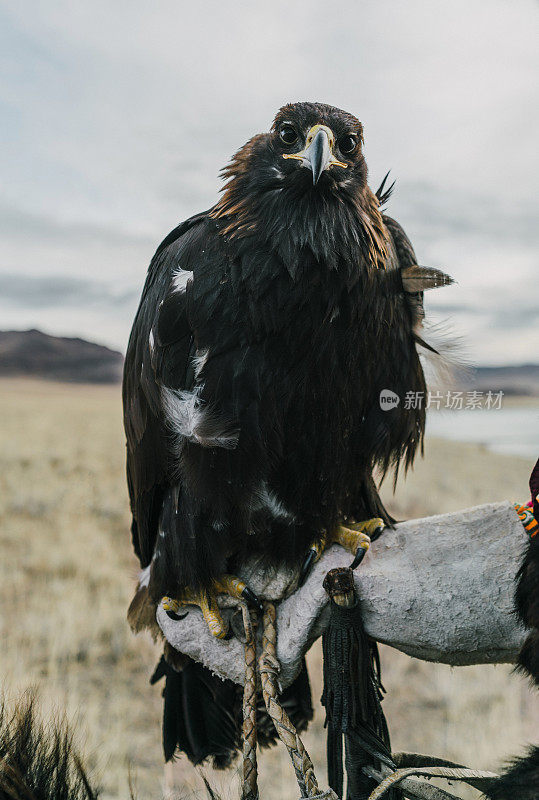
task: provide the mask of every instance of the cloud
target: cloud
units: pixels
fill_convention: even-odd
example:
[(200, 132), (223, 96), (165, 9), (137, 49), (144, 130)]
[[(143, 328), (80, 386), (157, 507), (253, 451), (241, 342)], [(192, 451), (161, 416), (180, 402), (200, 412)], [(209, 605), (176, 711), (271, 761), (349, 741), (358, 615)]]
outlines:
[[(351, 110), (365, 122), (367, 158), (374, 187), (389, 167), (398, 184), (388, 210), (406, 225), (421, 262), (442, 266), (460, 281), (445, 297), (428, 301), (462, 308), (463, 329), (472, 333), (478, 360), (509, 359), (530, 341), (525, 322), (518, 324), (517, 295), (535, 274), (537, 125), (539, 118), (533, 78), (537, 65), (535, 34), (536, 5), (531, 1), (482, 0), (429, 3), (425, 0), (348, 2), (332, 14), (323, 0), (188, 3), (168, 0), (158, 3), (52, 0), (32, 5), (32, 13), (12, 3), (1, 6), (0, 45), (5, 79), (0, 94), (4, 124), (0, 136), (0, 193), (2, 253), (0, 267), (11, 287), (11, 301), (0, 299), (2, 326), (14, 318), (59, 333), (93, 332), (114, 346), (125, 346), (134, 306), (154, 247), (179, 220), (214, 204), (220, 184), (217, 173), (235, 150), (255, 132), (267, 130), (278, 106), (292, 99), (319, 99)], [(514, 336), (493, 338), (487, 307), (503, 309)], [(12, 281), (27, 275), (34, 285), (25, 309), (23, 286)], [(63, 311), (50, 304), (62, 296)], [(111, 298), (130, 298), (115, 305)]]
[(92, 307), (103, 312), (108, 312), (112, 309), (123, 314), (126, 306), (130, 312), (138, 298), (138, 290), (114, 290), (108, 285), (102, 282), (56, 275), (48, 276), (35, 276), (4, 273), (0, 275), (0, 294), (5, 305), (21, 309), (47, 309), (54, 310), (60, 307), (85, 308)]
[(23, 209), (11, 206), (0, 206), (0, 236), (6, 239), (16, 240), (21, 243), (33, 238), (43, 242), (61, 242), (65, 244), (75, 244), (79, 246), (86, 246), (90, 243), (97, 241), (111, 247), (122, 245), (136, 246), (141, 245), (150, 245), (152, 239), (148, 236), (116, 227), (95, 224), (81, 220), (62, 220), (52, 215), (34, 213)]
[[(539, 244), (539, 229), (536, 223), (537, 216), (534, 204), (527, 198), (508, 204), (503, 194), (487, 192), (475, 186), (456, 189), (451, 186), (437, 185), (432, 182), (407, 181), (403, 182), (397, 180), (393, 196), (389, 205), (389, 212), (397, 211), (400, 217), (409, 218), (421, 237), (430, 244), (451, 236), (465, 240), (472, 238), (486, 242), (495, 241), (505, 246), (516, 244), (536, 249)], [(403, 194), (406, 199), (405, 203), (400, 199)]]

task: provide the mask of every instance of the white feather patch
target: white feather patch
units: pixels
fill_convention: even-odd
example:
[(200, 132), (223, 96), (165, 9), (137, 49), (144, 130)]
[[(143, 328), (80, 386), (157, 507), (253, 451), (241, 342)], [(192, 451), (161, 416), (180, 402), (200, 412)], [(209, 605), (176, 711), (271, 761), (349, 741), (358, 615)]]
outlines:
[(295, 517), (284, 505), (275, 493), (268, 487), (267, 482), (263, 481), (259, 490), (256, 494), (251, 506), (253, 511), (264, 510), (268, 511), (275, 519), (288, 522), (295, 522)]
[(149, 348), (150, 358), (150, 362), (153, 368), (155, 365), (155, 342), (153, 330), (150, 330), (148, 342)]
[(149, 565), (139, 573), (139, 589), (145, 588), (149, 585), (151, 565)]
[(204, 349), (200, 350), (197, 350), (193, 360), (194, 374), (196, 380), (202, 371), (208, 359), (209, 353), (209, 349)]
[(173, 274), (172, 281), (172, 292), (186, 292), (187, 282), (193, 278), (193, 272), (188, 270), (179, 269)]
[(201, 407), (200, 393), (203, 386), (198, 386), (192, 391), (183, 391), (173, 390), (166, 387), (162, 388), (162, 398), (163, 406), (169, 425), (173, 432), (188, 439), (194, 439), (197, 425), (201, 422)]
[(169, 427), (178, 438), (177, 446), (180, 451), (184, 439), (196, 442), (205, 447), (219, 447), (227, 449), (234, 449), (237, 445), (239, 434), (239, 430), (210, 409), (204, 406), (200, 396), (203, 386), (199, 385), (192, 391), (180, 391), (162, 387), (162, 402)]

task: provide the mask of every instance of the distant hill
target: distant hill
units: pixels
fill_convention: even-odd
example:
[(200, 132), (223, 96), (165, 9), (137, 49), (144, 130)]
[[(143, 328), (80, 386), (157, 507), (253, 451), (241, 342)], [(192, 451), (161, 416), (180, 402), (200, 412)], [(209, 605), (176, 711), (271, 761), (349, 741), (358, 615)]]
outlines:
[(26, 331), (0, 331), (0, 377), (35, 377), (68, 382), (105, 384), (119, 382), (121, 378), (123, 359), (122, 354), (103, 346), (82, 339), (51, 336), (34, 329)]

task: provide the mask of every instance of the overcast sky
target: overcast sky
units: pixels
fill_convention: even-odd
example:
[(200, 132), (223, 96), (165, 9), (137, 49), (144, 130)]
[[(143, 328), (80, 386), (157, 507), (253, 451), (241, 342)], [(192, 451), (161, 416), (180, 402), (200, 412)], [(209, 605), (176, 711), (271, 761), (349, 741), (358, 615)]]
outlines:
[(464, 339), (469, 357), (477, 363), (539, 362), (533, 343), (539, 342), (538, 235), (537, 215), (539, 108), (536, 86), (538, 62), (538, 5), (532, 0), (372, 0), (327, 4), (327, 0), (251, 2), (78, 0), (13, 3), (0, 1), (1, 108), (0, 263), (0, 329), (38, 327), (52, 333), (82, 336), (124, 350), (149, 260), (158, 242), (178, 221), (215, 203), (220, 183), (218, 172), (234, 151), (254, 133), (268, 130), (276, 110), (285, 102), (308, 99), (330, 103), (356, 114), (365, 125), (366, 155), (373, 189), (389, 168), (398, 184), (388, 210), (403, 223), (415, 246), (420, 263), (442, 267), (456, 278), (458, 285), (429, 294), (428, 306), (435, 320), (448, 319)]

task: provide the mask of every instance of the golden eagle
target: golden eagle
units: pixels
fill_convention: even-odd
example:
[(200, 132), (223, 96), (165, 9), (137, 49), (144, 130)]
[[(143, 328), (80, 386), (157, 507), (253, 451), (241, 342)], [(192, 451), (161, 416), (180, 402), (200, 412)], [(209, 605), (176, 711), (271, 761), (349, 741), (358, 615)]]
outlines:
[[(368, 184), (361, 123), (355, 116), (328, 105), (304, 102), (281, 107), (269, 132), (255, 136), (238, 151), (224, 171), (226, 182), (221, 199), (209, 210), (179, 224), (160, 244), (151, 262), (126, 356), (123, 391), (133, 544), (143, 570), (130, 618), (155, 617), (155, 605), (165, 597), (169, 613), (177, 613), (184, 601), (199, 602), (216, 636), (229, 635), (214, 600), (217, 592), (239, 593), (256, 605), (256, 596), (234, 577), (243, 560), (256, 554), (262, 565), (303, 565), (303, 575), (328, 542), (336, 540), (353, 551), (356, 566), (371, 536), (391, 521), (378, 495), (372, 472), (408, 466), (421, 446), (425, 423), (424, 405), (403, 403), (405, 395), (425, 393), (425, 380), (419, 351), (428, 347), (421, 336), (424, 289), (452, 282), (438, 270), (419, 267), (411, 244), (400, 225), (381, 210), (392, 189), (372, 192)], [(166, 757), (171, 758), (177, 745), (196, 762), (212, 754), (218, 764), (226, 764), (239, 739), (237, 690), (192, 662), (171, 665), (171, 654), (155, 675), (166, 672), (164, 743)], [(308, 681), (304, 671), (282, 699), (299, 728), (311, 715)], [(388, 407), (380, 398), (397, 398)]]

